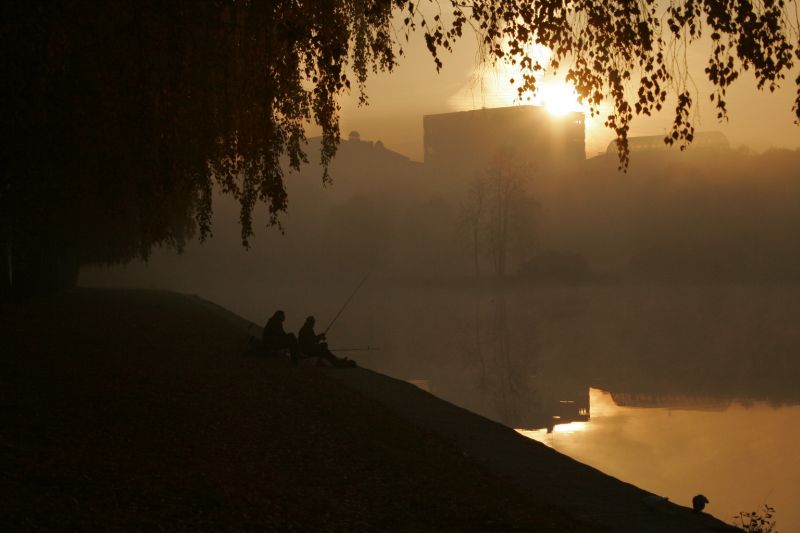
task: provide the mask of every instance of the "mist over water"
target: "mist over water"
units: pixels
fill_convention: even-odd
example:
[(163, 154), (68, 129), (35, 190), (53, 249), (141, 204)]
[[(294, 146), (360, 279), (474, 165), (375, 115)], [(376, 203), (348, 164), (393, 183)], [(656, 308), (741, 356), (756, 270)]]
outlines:
[(290, 211), (284, 222), (285, 233), (259, 232), (250, 251), (241, 248), (234, 205), (220, 196), (215, 209), (215, 237), (204, 245), (190, 244), (182, 255), (160, 250), (147, 262), (124, 267), (83, 269), (81, 281), (85, 286), (129, 286), (197, 293), (261, 325), (278, 308), (287, 312), (286, 330), (296, 331), (310, 313), (324, 330), (364, 275), (370, 277), (328, 334), (333, 349), (375, 348), (344, 353), (366, 367), (406, 380), (418, 380), (436, 395), (531, 435), (582, 461), (685, 505), (694, 493), (704, 492), (713, 503), (707, 510), (727, 521), (734, 512), (755, 510), (766, 502), (777, 507), (780, 531), (800, 531), (800, 514), (792, 503), (800, 500), (800, 467), (789, 443), (797, 442), (800, 421), (800, 242), (800, 151), (755, 153), (726, 149), (634, 153), (628, 173), (619, 173), (614, 155), (547, 167), (533, 165), (519, 193), (525, 195), (524, 212), (511, 222), (504, 249), (506, 268), (499, 280), (494, 259), (499, 236), (490, 224), (469, 219), (478, 174), (439, 173), (378, 143), (353, 137), (344, 142), (332, 168), (333, 186), (321, 187), (319, 169), (312, 165), (288, 179)]

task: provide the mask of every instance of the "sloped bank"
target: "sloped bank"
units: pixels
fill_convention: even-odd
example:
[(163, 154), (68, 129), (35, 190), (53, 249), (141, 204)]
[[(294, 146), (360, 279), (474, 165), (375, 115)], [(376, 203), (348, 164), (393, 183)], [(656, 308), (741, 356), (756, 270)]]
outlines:
[[(736, 531), (737, 529), (705, 513), (694, 513), (691, 509), (668, 502), (654, 504), (654, 495), (635, 486), (607, 475), (596, 469), (574, 460), (544, 445), (521, 436), (511, 429), (440, 399), (410, 384), (367, 369), (359, 368), (346, 370), (325, 368), (319, 370), (350, 388), (380, 403), (407, 421), (447, 440), (465, 456), (477, 462), (494, 474), (511, 481), (539, 502), (559, 507), (580, 518), (613, 531), (637, 533), (652, 532)], [(260, 331), (258, 326), (214, 304), (201, 300), (206, 305), (213, 306), (236, 325), (252, 333)]]
[[(619, 503), (634, 502), (641, 492), (517, 436), (514, 432), (451, 406), (399, 381), (361, 369), (326, 370), (289, 367), (283, 361), (243, 355), (254, 326), (219, 307), (184, 296), (162, 292), (81, 290), (1, 310), (0, 378), (0, 528), (4, 531), (39, 530), (349, 531), (594, 531), (602, 529), (648, 531), (625, 525), (647, 522), (647, 515), (616, 507)], [(653, 513), (650, 523), (676, 526), (670, 531), (707, 531), (722, 524), (712, 519), (669, 509)], [(539, 477), (540, 491), (519, 481), (527, 471)], [(617, 518), (591, 512), (604, 501)], [(596, 490), (595, 497), (574, 492), (585, 489)], [(505, 480), (508, 469), (520, 473)]]

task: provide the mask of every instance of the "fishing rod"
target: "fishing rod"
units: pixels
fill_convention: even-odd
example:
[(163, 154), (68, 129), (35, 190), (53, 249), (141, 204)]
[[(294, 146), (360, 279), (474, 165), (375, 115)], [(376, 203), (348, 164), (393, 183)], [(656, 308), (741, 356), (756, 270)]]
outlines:
[(329, 348), (329, 350), (336, 352), (344, 352), (365, 351), (379, 351), (379, 348), (370, 346), (362, 348)]
[(327, 333), (331, 328), (342, 313), (349, 303), (365, 282), (368, 277), (367, 273), (362, 279), (358, 285), (355, 289), (350, 295), (347, 299), (344, 304), (328, 326), (323, 332), (323, 335), (327, 334)]

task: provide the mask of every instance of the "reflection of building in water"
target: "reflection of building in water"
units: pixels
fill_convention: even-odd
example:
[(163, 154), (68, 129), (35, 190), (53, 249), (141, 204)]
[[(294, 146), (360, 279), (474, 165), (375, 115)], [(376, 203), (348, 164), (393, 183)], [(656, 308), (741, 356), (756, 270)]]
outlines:
[(611, 396), (616, 405), (623, 407), (658, 408), (663, 408), (687, 410), (720, 411), (726, 410), (731, 404), (731, 399), (714, 398), (688, 395), (672, 395), (641, 393), (621, 392), (612, 392)]
[[(629, 149), (633, 153), (668, 150), (672, 147), (664, 142), (665, 135), (656, 135), (652, 136), (643, 136), (629, 137), (628, 142)], [(692, 143), (689, 147), (695, 149), (701, 148), (708, 149), (729, 149), (730, 145), (728, 139), (723, 133), (715, 131), (708, 132), (699, 132), (695, 133)], [(617, 141), (615, 140), (610, 142), (607, 148), (606, 153), (610, 155), (618, 154)]]
[[(536, 391), (537, 401), (533, 403), (524, 403), (531, 398), (526, 395), (510, 395), (507, 399), (516, 408), (505, 408), (485, 399), (479, 402), (458, 402), (465, 408), (515, 429), (526, 430), (546, 429), (552, 433), (554, 426), (576, 422), (588, 422), (590, 418), (590, 408), (589, 387), (566, 386), (562, 384), (554, 388), (550, 386), (544, 391)], [(447, 399), (451, 399), (447, 389), (437, 386), (429, 379), (418, 378), (406, 380), (407, 382), (425, 391)], [(485, 390), (479, 392), (491, 396), (497, 396), (497, 391)]]
[(554, 425), (575, 422), (585, 422), (589, 420), (590, 416), (590, 410), (589, 389), (585, 388), (580, 394), (579, 399), (559, 400), (557, 404), (553, 406), (552, 425), (548, 425), (548, 431), (552, 431), (552, 426)]
[(508, 150), (516, 156), (537, 164), (559, 163), (585, 160), (584, 130), (584, 113), (572, 112), (560, 117), (553, 116), (542, 107), (527, 105), (430, 115), (423, 116), (424, 140), (424, 163), (431, 169), (450, 173), (469, 172), (469, 177), (476, 170), (482, 170), (498, 150)]
[(555, 425), (577, 422), (587, 422), (590, 418), (589, 386), (572, 386), (557, 382), (542, 390), (541, 395), (541, 404), (535, 413), (529, 413), (527, 417), (505, 423), (513, 428), (531, 430), (546, 428), (548, 432), (552, 432)]
[(575, 422), (588, 422), (590, 418), (590, 408), (589, 387), (556, 382), (540, 386), (537, 391), (537, 402), (532, 405), (517, 405), (517, 409), (506, 410), (488, 409), (478, 409), (479, 414), (495, 420), (511, 428), (526, 430), (533, 430), (546, 428), (549, 433), (557, 425)]
[(552, 429), (555, 425), (589, 421), (589, 385), (587, 381), (542, 365), (540, 358), (539, 335), (535, 320), (524, 314), (509, 316), (505, 292), (501, 290), (490, 293), (487, 300), (475, 299), (475, 321), (468, 326), (469, 334), (463, 337), (462, 354), (466, 372), (460, 373), (446, 372), (437, 376), (429, 386), (434, 393), (465, 408), (510, 427), (520, 429)]

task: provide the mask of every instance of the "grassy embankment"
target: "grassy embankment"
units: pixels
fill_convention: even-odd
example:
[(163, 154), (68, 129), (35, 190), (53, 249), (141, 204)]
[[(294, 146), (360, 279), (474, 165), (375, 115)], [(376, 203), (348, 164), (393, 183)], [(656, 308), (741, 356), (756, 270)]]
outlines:
[(247, 355), (247, 335), (215, 313), (182, 296), (155, 292), (82, 290), (3, 309), (0, 324), (3, 351), (0, 360), (0, 528), (4, 531), (38, 529), (79, 530), (135, 529), (139, 530), (394, 531), (597, 531), (557, 509), (542, 506), (528, 495), (464, 457), (451, 443), (409, 424), (384, 407), (310, 368), (290, 367), (282, 361)]

